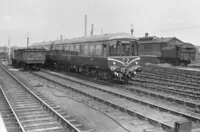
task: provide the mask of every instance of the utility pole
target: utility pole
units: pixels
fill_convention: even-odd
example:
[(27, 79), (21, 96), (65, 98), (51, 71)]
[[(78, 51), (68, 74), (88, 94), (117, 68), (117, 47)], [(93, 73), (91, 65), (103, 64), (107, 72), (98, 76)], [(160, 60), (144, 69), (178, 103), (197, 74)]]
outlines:
[(103, 28), (101, 28), (101, 35), (103, 35)]
[(27, 33), (27, 49), (29, 46), (29, 33)]
[(87, 15), (85, 15), (85, 38), (87, 35)]
[(89, 35), (93, 36), (93, 23), (91, 29), (91, 34)]
[(4, 58), (3, 58), (5, 62), (6, 56), (6, 47), (4, 42)]
[(10, 37), (9, 35), (8, 42), (8, 60), (10, 60)]

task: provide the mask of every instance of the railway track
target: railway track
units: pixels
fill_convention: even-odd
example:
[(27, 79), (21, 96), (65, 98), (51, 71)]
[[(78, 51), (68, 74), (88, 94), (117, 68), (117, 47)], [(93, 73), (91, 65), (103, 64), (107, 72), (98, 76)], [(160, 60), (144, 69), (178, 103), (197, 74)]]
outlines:
[[(9, 113), (10, 112), (6, 113), (11, 117), (8, 122), (14, 122), (15, 125), (17, 119), (17, 125), (22, 132), (27, 132), (25, 131), (34, 132), (41, 132), (46, 131), (51, 132), (88, 132), (92, 130), (87, 130), (71, 116), (67, 115), (67, 113), (51, 102), (47, 99), (42, 96), (39, 92), (33, 89), (28, 88), (14, 76), (1, 64), (0, 63), (1, 83), (2, 87), (1, 88), (1, 94), (3, 94), (1, 102), (2, 107), (1, 108), (2, 111), (7, 110), (11, 110), (13, 114)], [(6, 127), (9, 128), (7, 129), (11, 131), (15, 128), (11, 127), (12, 128)], [(5, 104), (10, 104), (8, 108), (8, 105)], [(6, 120), (6, 115), (5, 118), (2, 118)], [(15, 131), (17, 130), (16, 128)]]
[(199, 80), (200, 78), (199, 74), (193, 74), (196, 73), (200, 73), (198, 72), (191, 71), (181, 70), (176, 68), (176, 69), (164, 67), (149, 65), (147, 66), (145, 65), (143, 66), (144, 70), (152, 71), (150, 72), (156, 73), (170, 75), (168, 76), (181, 77), (186, 78), (192, 80)]
[(194, 96), (180, 93), (168, 90), (164, 89), (166, 88), (161, 89), (163, 88), (158, 88), (154, 86), (146, 85), (141, 83), (135, 82), (131, 82), (135, 85), (140, 87), (141, 88), (130, 87), (132, 86), (126, 87), (124, 88), (131, 91), (133, 91), (145, 94), (146, 95), (153, 96), (151, 97), (156, 97), (162, 99), (168, 100), (191, 107), (192, 108), (198, 108), (199, 110), (200, 106), (200, 100), (198, 99), (199, 97)]
[[(175, 108), (169, 108), (159, 103), (159, 105), (155, 105), (155, 103), (153, 103), (138, 96), (136, 97), (126, 92), (123, 92), (115, 89), (105, 88), (96, 87), (95, 85), (92, 86), (76, 80), (67, 78), (61, 75), (55, 74), (56, 73), (37, 72), (35, 74), (50, 81), (54, 81), (56, 84), (61, 85), (61, 86), (75, 91), (83, 94), (92, 98), (96, 100), (98, 100), (113, 107), (126, 112), (131, 115), (136, 115), (152, 123), (157, 124), (163, 128), (167, 128), (168, 130), (173, 131), (173, 124), (175, 121), (186, 120), (188, 119), (193, 121), (195, 125), (195, 122), (200, 122), (200, 115), (193, 113), (189, 113), (181, 111)], [(76, 83), (76, 84), (80, 84), (84, 86), (84, 88), (80, 89), (75, 88), (71, 86), (65, 85), (68, 84), (66, 81), (70, 81)], [(153, 115), (157, 112), (161, 112), (159, 113), (161, 117), (163, 116), (171, 118), (171, 120), (165, 121), (161, 119), (155, 119)], [(134, 108), (141, 108), (153, 113), (150, 114), (153, 116), (149, 116), (148, 114), (141, 110), (135, 109)], [(100, 97), (99, 95), (95, 93), (100, 93), (97, 91), (102, 91), (102, 93)], [(109, 98), (112, 100), (105, 100), (105, 98)], [(133, 108), (132, 108), (129, 106), (137, 106)], [(116, 102), (121, 102), (121, 106), (120, 103), (114, 103)], [(166, 112), (170, 113), (167, 116)], [(113, 96), (111, 97), (106, 97), (108, 96)], [(128, 104), (129, 105), (124, 105), (124, 104)], [(180, 117), (184, 117), (185, 118), (180, 118)], [(88, 89), (90, 90), (85, 90)]]
[(15, 117), (16, 115), (16, 114), (8, 102), (7, 96), (6, 98), (4, 91), (3, 93), (2, 88), (0, 84), (0, 112), (4, 121), (6, 127), (8, 132), (11, 132), (22, 131), (21, 127), (19, 126), (21, 125), (20, 122), (17, 121)]
[(171, 81), (174, 82), (178, 82), (176, 81), (181, 82), (185, 82), (189, 84), (191, 83), (193, 85), (200, 85), (200, 83), (199, 79), (190, 78), (181, 76), (182, 75), (176, 75), (172, 73), (170, 73), (170, 74), (163, 71), (157, 71), (154, 69), (143, 68), (143, 70), (142, 74), (154, 76), (158, 77), (162, 79), (166, 79)]
[(184, 80), (179, 79), (178, 77), (176, 78), (170, 77), (172, 76), (161, 75), (154, 73), (154, 74), (147, 72), (149, 71), (144, 71), (140, 74), (137, 74), (137, 77), (146, 78), (156, 80), (158, 80), (162, 82), (166, 82), (167, 84), (170, 83), (173, 85), (178, 84), (184, 86), (188, 86), (192, 87), (190, 86), (195, 87), (199, 87), (200, 85), (198, 82), (193, 80), (193, 82), (189, 81), (191, 80), (187, 81), (184, 77)]
[(135, 78), (129, 83), (131, 84), (139, 86), (158, 91), (165, 92), (175, 95), (182, 96), (184, 97), (193, 99), (198, 100), (200, 99), (200, 89), (198, 88), (193, 88), (185, 86), (184, 87), (178, 86), (180, 87), (174, 87), (173, 85), (169, 85), (163, 82), (161, 82), (154, 80), (150, 80), (143, 78)]
[[(168, 93), (172, 95), (176, 95), (181, 96), (185, 98), (195, 99), (194, 100), (195, 103), (195, 100), (199, 100), (200, 98), (200, 85), (196, 82), (197, 83), (192, 83), (193, 86), (190, 85), (192, 84), (188, 82), (178, 81), (178, 79), (174, 79), (177, 81), (173, 81), (173, 79), (166, 79), (172, 77), (170, 76), (164, 76), (164, 74), (161, 78), (160, 73), (156, 73), (152, 74), (148, 73), (148, 71), (144, 71), (140, 74), (138, 74), (133, 80), (135, 81), (131, 82), (131, 83), (135, 85), (140, 86), (143, 88), (147, 88), (152, 90), (160, 92), (164, 92)], [(183, 82), (182, 84), (180, 83)]]

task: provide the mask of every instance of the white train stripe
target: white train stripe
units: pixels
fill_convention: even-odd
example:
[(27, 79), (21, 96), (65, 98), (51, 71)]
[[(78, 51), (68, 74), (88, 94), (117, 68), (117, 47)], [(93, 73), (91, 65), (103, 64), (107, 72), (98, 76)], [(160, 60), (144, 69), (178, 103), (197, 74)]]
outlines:
[(138, 58), (134, 59), (131, 61), (126, 65), (125, 64), (125, 63), (119, 60), (112, 58), (108, 58), (108, 60), (115, 61), (120, 63), (124, 65), (124, 66), (128, 66), (130, 64), (135, 61), (140, 60), (139, 56)]

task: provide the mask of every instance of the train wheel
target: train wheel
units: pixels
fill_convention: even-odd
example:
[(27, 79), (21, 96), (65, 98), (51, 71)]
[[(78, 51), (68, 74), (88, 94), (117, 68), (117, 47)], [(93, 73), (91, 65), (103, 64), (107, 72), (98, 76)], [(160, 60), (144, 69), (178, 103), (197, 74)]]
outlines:
[(129, 79), (129, 78), (125, 75), (123, 79), (125, 83), (128, 83)]

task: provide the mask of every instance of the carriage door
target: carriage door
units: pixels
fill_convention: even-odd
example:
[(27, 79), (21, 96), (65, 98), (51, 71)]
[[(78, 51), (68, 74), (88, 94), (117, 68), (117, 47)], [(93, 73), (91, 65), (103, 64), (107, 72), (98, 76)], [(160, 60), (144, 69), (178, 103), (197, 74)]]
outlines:
[(132, 56), (138, 56), (138, 52), (139, 48), (138, 43), (134, 42), (131, 42), (131, 45), (132, 49), (131, 47)]
[(102, 44), (102, 50), (103, 48), (102, 53), (105, 58), (107, 55), (108, 47), (107, 49), (107, 44), (105, 43)]

